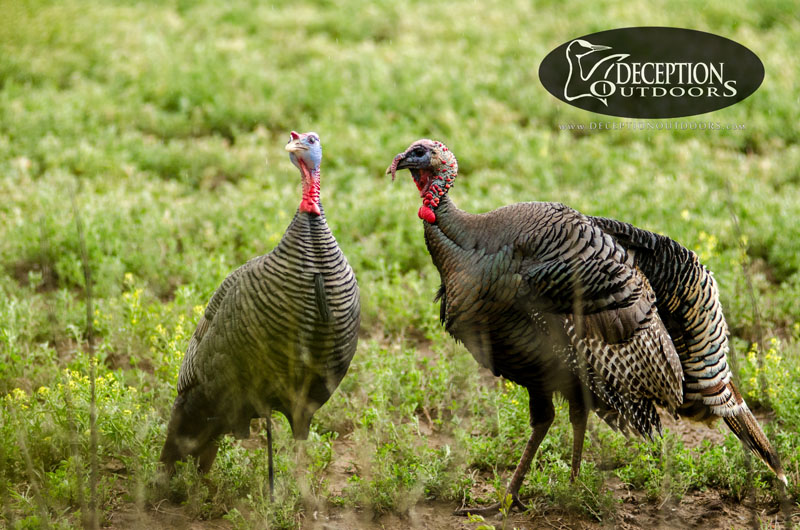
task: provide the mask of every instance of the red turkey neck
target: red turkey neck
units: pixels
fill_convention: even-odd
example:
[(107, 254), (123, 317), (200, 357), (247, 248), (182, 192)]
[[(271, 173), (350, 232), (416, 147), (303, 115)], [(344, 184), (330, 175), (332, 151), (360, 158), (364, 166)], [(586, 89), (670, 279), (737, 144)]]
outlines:
[(318, 166), (310, 171), (302, 160), (298, 160), (299, 162), (302, 175), (302, 197), (299, 208), (300, 212), (306, 212), (317, 216), (321, 215), (320, 202), (320, 167)]
[[(438, 211), (440, 203), (446, 200), (448, 191), (453, 185), (458, 172), (457, 163), (451, 153), (448, 153), (450, 156), (440, 161), (436, 171), (425, 170), (425, 171), (420, 170), (415, 177), (415, 181), (420, 191), (420, 195), (423, 199), (423, 203), (418, 212), (418, 216), (425, 221), (432, 224), (437, 222)], [(446, 154), (446, 147), (440, 144)]]

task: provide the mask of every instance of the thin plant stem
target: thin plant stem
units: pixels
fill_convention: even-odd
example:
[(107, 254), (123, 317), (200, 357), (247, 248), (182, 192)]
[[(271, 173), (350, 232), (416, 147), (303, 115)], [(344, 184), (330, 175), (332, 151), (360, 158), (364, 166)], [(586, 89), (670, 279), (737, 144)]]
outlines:
[(97, 452), (98, 443), (97, 424), (96, 389), (96, 360), (94, 346), (92, 281), (91, 272), (84, 229), (77, 201), (77, 189), (72, 196), (72, 203), (75, 222), (80, 248), (82, 266), (85, 284), (86, 312), (86, 335), (89, 360), (90, 396), (90, 487), (89, 513), (84, 519), (84, 526), (93, 530), (99, 527), (97, 508), (98, 463)]

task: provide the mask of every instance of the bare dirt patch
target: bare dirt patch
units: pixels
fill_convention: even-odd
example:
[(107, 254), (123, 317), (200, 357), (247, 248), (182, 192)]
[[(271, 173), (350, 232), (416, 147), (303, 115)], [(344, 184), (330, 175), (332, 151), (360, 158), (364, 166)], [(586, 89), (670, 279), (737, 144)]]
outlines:
[(38, 274), (40, 278), (36, 286), (36, 292), (40, 293), (53, 291), (58, 288), (59, 280), (58, 276), (51, 264), (44, 259), (40, 261), (28, 260), (24, 260), (13, 263), (8, 267), (9, 273), (17, 282), (20, 286), (29, 286), (31, 279), (30, 273)]
[[(522, 530), (550, 528), (598, 530), (607, 528), (660, 530), (675, 529), (707, 529), (784, 528), (785, 524), (776, 506), (748, 506), (723, 497), (716, 491), (695, 492), (687, 495), (681, 500), (658, 503), (646, 500), (643, 492), (628, 492), (620, 482), (614, 488), (620, 504), (614, 518), (604, 521), (591, 520), (579, 514), (552, 510), (542, 513), (515, 513), (510, 516), (504, 526), (501, 517), (487, 518), (485, 523), (500, 528), (514, 528)], [(316, 514), (316, 519), (308, 518), (302, 528), (306, 530), (343, 530), (347, 529), (384, 530), (418, 529), (423, 530), (456, 530), (475, 529), (479, 524), (468, 522), (466, 518), (452, 515), (457, 506), (453, 504), (435, 501), (428, 501), (417, 504), (405, 517), (392, 514), (375, 517), (369, 513), (341, 509), (335, 509), (326, 514)], [(800, 512), (793, 516), (794, 525), (800, 521)]]
[(110, 518), (109, 528), (118, 529), (166, 530), (170, 529), (181, 530), (203, 530), (230, 529), (233, 525), (221, 518), (210, 520), (198, 520), (188, 515), (184, 507), (164, 501), (147, 509), (143, 509), (133, 504), (125, 505), (118, 511), (114, 512)]
[(380, 516), (375, 516), (371, 513), (344, 509), (340, 510), (334, 510), (324, 515), (317, 514), (317, 518), (307, 518), (302, 528), (306, 530), (349, 530), (353, 529), (376, 530), (395, 530), (414, 529), (427, 530), (450, 529), (465, 530), (477, 526), (468, 524), (465, 518), (452, 516), (453, 509), (448, 503), (430, 502), (416, 504), (405, 517), (394, 514), (387, 514)]
[(359, 457), (356, 444), (352, 440), (339, 438), (333, 442), (333, 458), (328, 468), (326, 477), (329, 481), (330, 492), (334, 495), (341, 496), (347, 484), (350, 477), (359, 472), (360, 466), (360, 457)]
[[(689, 492), (680, 500), (670, 499), (660, 503), (648, 501), (644, 492), (628, 490), (618, 481), (610, 481), (606, 483), (614, 489), (616, 497), (622, 500), (616, 515), (616, 526), (622, 529), (671, 529), (675, 528), (696, 529), (784, 528), (784, 519), (777, 504), (753, 504), (746, 502), (740, 503), (721, 494), (715, 490)], [(793, 516), (794, 520), (800, 521), (800, 512)]]

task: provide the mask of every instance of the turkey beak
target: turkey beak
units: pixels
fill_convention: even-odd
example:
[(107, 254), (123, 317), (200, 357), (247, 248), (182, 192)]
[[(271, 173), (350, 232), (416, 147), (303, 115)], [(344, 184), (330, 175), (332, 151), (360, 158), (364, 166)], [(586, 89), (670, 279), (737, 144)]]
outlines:
[(396, 176), (396, 171), (401, 169), (405, 169), (407, 167), (404, 165), (402, 165), (405, 160), (405, 152), (397, 155), (394, 159), (391, 165), (386, 169), (386, 174), (391, 174), (392, 178), (392, 181), (394, 181)]
[(291, 153), (295, 153), (301, 151), (307, 150), (307, 147), (301, 144), (299, 139), (295, 140), (291, 140), (285, 147), (286, 151)]
[(611, 47), (602, 45), (592, 45), (591, 48), (594, 51), (600, 51), (605, 50), (612, 49)]
[(301, 138), (299, 134), (294, 131), (290, 133), (291, 138), (289, 142), (285, 147), (286, 151), (291, 153), (295, 153), (298, 151), (309, 150), (306, 146), (301, 143)]

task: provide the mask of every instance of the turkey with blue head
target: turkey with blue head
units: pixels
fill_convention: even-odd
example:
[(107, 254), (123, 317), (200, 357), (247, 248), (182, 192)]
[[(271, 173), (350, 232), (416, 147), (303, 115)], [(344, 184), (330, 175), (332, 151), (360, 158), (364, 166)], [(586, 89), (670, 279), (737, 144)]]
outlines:
[(229, 274), (212, 296), (191, 338), (179, 373), (178, 388), (160, 460), (168, 474), (173, 474), (176, 461), (193, 456), (201, 472), (207, 472), (215, 459), (220, 436), (231, 432), (238, 438), (249, 437), (251, 418), (267, 418), (270, 491), (273, 487), (272, 432), (270, 417), (273, 411), (281, 412), (289, 421), (295, 439), (304, 440), (308, 435), (312, 416), (330, 397), (346, 373), (356, 348), (360, 318), (359, 290), (354, 273), (329, 228), (320, 199), (320, 170), (322, 151), (319, 135), (312, 132), (301, 134), (292, 132), (286, 148), (292, 162), (301, 172), (302, 198), (295, 215), (277, 246), (269, 253), (252, 259)]

